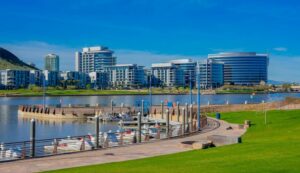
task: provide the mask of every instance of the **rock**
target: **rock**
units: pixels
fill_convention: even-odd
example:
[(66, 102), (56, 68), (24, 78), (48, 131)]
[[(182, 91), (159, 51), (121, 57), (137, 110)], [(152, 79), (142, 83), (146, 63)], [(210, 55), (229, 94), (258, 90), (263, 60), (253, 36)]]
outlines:
[(230, 126), (226, 128), (226, 130), (230, 130), (234, 129)]
[(198, 141), (185, 141), (180, 143), (180, 147), (182, 148), (193, 149), (204, 149), (209, 147), (212, 146), (212, 141), (206, 140), (200, 140)]
[(212, 142), (208, 140), (202, 140), (200, 141), (195, 142), (192, 144), (192, 148), (195, 149), (204, 149), (212, 146)]
[(210, 135), (212, 136), (208, 136), (207, 139), (212, 141), (212, 143), (216, 146), (220, 146), (232, 144), (241, 143), (242, 140), (241, 137), (236, 136), (232, 136), (218, 135)]
[(252, 126), (251, 125), (251, 121), (249, 120), (245, 120), (244, 125)]

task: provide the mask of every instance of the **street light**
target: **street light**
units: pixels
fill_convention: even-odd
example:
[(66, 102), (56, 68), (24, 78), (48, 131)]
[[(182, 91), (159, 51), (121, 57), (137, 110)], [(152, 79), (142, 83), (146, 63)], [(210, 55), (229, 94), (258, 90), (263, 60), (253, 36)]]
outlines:
[(197, 71), (197, 76), (196, 74), (197, 78), (197, 118), (198, 128), (197, 130), (199, 131), (201, 127), (201, 122), (200, 107), (200, 95), (201, 97), (200, 88), (200, 70), (199, 63), (197, 63), (197, 67), (198, 66), (196, 73)]
[(264, 118), (265, 126), (267, 123), (267, 114), (266, 105), (264, 104), (266, 104), (264, 100), (262, 100), (263, 108)]
[(45, 106), (46, 102), (45, 97), (46, 87), (45, 89), (46, 82), (45, 77), (46, 77), (44, 73), (43, 78), (43, 110), (45, 110)]
[(192, 97), (192, 75), (191, 77), (192, 74), (190, 70), (189, 77), (190, 91), (190, 103), (191, 105), (193, 100)]
[(149, 90), (150, 104), (150, 113), (151, 115), (152, 105), (152, 71), (150, 74), (149, 86)]

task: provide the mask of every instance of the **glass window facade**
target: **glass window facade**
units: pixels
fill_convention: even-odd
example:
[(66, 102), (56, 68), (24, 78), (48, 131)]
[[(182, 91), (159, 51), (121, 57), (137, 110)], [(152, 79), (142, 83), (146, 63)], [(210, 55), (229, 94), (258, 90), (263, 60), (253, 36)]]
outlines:
[(198, 66), (197, 66), (200, 77), (200, 87), (203, 89), (217, 88), (223, 85), (224, 83), (224, 77), (223, 79), (224, 72), (223, 74), (224, 68), (224, 63), (214, 62), (211, 60), (204, 60), (206, 61), (198, 62)]
[(215, 62), (224, 63), (224, 84), (246, 85), (256, 85), (260, 84), (261, 81), (267, 82), (268, 78), (268, 70), (269, 58), (267, 54), (257, 54), (253, 52), (244, 52), (240, 53), (226, 53), (212, 54), (208, 55), (208, 59), (212, 60)]
[(196, 65), (197, 63), (192, 61), (191, 59), (181, 59), (177, 60), (172, 60), (169, 62), (174, 64), (176, 68), (180, 69), (182, 73), (182, 77), (184, 81), (184, 86), (190, 86), (194, 87), (196, 83), (195, 77), (196, 75)]

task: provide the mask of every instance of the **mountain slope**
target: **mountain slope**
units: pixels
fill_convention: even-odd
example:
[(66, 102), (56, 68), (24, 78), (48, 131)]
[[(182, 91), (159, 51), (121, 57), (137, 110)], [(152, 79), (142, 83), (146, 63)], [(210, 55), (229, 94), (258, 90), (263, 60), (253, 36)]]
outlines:
[(22, 61), (17, 57), (13, 54), (7, 50), (3, 48), (0, 47), (0, 70), (8, 69), (19, 70), (27, 70), (38, 69), (34, 67), (27, 64)]

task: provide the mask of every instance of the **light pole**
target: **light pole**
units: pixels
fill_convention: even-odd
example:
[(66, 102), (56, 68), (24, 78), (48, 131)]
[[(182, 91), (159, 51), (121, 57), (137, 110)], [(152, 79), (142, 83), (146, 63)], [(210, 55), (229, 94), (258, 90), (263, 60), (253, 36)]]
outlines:
[(197, 130), (199, 131), (201, 127), (201, 122), (200, 107), (200, 98), (201, 100), (200, 95), (201, 97), (200, 88), (200, 65), (201, 64), (197, 63), (197, 68), (198, 66), (196, 73), (197, 71), (197, 76), (196, 74), (197, 78), (197, 118), (198, 128)]
[(191, 77), (192, 74), (190, 70), (189, 77), (190, 91), (190, 103), (191, 105), (193, 100), (192, 97), (192, 75)]
[(152, 107), (152, 73), (151, 71), (149, 82), (149, 89), (150, 103), (150, 113), (151, 115)]
[(46, 77), (44, 73), (43, 78), (43, 110), (45, 110), (45, 106), (46, 102), (45, 98), (46, 86), (45, 88), (46, 82), (45, 77)]

